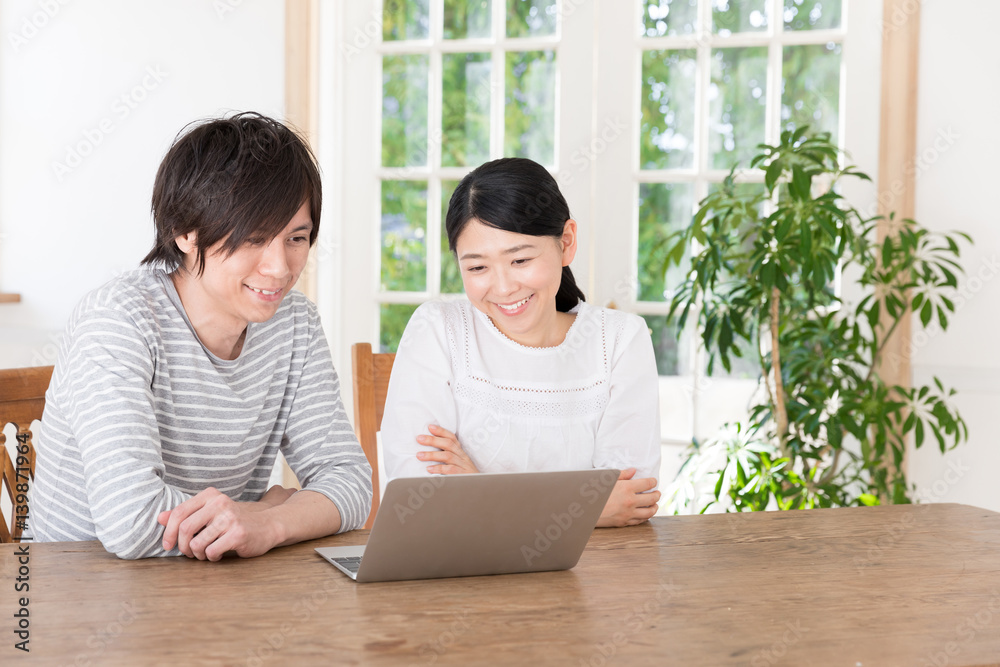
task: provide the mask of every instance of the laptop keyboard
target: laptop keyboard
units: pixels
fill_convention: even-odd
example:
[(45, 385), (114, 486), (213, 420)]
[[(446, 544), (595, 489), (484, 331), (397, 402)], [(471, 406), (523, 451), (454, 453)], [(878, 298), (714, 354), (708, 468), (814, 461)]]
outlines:
[(340, 565), (351, 572), (356, 574), (360, 566), (361, 557), (337, 557), (332, 559)]

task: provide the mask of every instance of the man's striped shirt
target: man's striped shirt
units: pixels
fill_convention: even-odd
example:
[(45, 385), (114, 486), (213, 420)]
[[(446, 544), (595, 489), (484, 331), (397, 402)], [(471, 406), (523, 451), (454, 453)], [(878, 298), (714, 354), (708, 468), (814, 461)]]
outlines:
[(176, 549), (165, 553), (157, 515), (211, 486), (238, 501), (256, 501), (264, 494), (279, 448), (305, 489), (321, 493), (336, 504), (342, 519), (341, 532), (362, 526), (369, 512), (372, 494), (370, 467), (349, 423), (340, 396), (340, 386), (315, 306), (299, 292), (290, 291), (270, 321), (249, 324), (241, 354), (234, 360), (223, 360), (208, 351), (197, 338), (169, 276), (161, 270), (141, 269), (125, 274), (86, 296), (71, 316), (46, 398), (46, 406), (36, 442), (36, 476), (31, 490), (28, 535), (39, 541), (100, 540), (108, 551), (127, 558), (180, 554)]

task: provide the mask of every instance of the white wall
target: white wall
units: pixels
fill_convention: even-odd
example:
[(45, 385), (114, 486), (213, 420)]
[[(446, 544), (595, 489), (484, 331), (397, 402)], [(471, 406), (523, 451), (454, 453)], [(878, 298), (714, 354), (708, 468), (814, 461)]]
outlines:
[(0, 368), (54, 363), (56, 343), (72, 309), (83, 294), (140, 262), (153, 241), (149, 201), (157, 165), (177, 132), (190, 121), (232, 110), (254, 110), (281, 117), (284, 109), (284, 13), (282, 0), (178, 0), (77, 2), (69, 0), (3, 0), (0, 9), (0, 292), (20, 292), (21, 304), (0, 304)]
[(914, 329), (912, 350), (914, 384), (930, 383), (935, 375), (958, 391), (954, 401), (968, 424), (971, 440), (942, 457), (933, 441), (912, 453), (909, 463), (910, 478), (933, 500), (965, 503), (1000, 511), (1000, 488), (993, 477), (1000, 468), (1000, 442), (997, 437), (1000, 408), (1000, 348), (997, 331), (1000, 302), (1000, 228), (998, 224), (996, 155), (1000, 154), (1000, 138), (995, 117), (1000, 106), (1000, 55), (993, 41), (995, 27), (1000, 21), (1000, 3), (971, 0), (922, 0), (920, 69), (918, 103), (918, 173), (915, 218), (933, 230), (961, 230), (971, 234), (976, 244), (962, 253), (966, 276), (960, 282), (963, 292), (948, 331)]

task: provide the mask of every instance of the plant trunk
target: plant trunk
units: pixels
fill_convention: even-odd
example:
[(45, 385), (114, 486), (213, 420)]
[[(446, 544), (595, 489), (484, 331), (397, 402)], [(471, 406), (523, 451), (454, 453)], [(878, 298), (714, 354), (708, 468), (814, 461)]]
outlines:
[(788, 428), (788, 419), (785, 402), (785, 394), (781, 369), (779, 339), (779, 315), (780, 291), (775, 286), (772, 290), (770, 309), (771, 346), (771, 362), (774, 379), (775, 393), (774, 397), (778, 444), (784, 455), (785, 452), (785, 444)]

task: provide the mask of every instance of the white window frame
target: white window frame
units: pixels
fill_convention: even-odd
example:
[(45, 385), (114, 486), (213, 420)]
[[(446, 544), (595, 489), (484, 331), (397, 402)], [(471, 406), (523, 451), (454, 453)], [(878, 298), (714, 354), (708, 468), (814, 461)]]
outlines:
[[(565, 110), (585, 108), (591, 97), (590, 7), (577, 8), (571, 0), (562, 3), (571, 9), (560, 17), (555, 37), (441, 40), (442, 0), (432, 0), (430, 7), (431, 34), (428, 40), (381, 43), (381, 1), (321, 4), (320, 91), (320, 161), (328, 184), (330, 173), (337, 174), (343, 201), (326, 203), (337, 207), (338, 222), (333, 225), (327, 246), (336, 252), (321, 253), (317, 299), (327, 328), (336, 329), (334, 355), (340, 369), (349, 358), (349, 345), (362, 340), (377, 344), (379, 307), (383, 303), (416, 304), (435, 298), (455, 298), (440, 294), (440, 207), (434, 204), (440, 198), (440, 180), (458, 180), (474, 167), (440, 167), (440, 145), (432, 138), (441, 136), (441, 58), (444, 53), (483, 51), (492, 52), (491, 159), (503, 156), (503, 102), (506, 55), (510, 51), (549, 50), (556, 51), (556, 132), (552, 172), (557, 175), (591, 131), (589, 114), (569, 113)], [(385, 168), (381, 166), (381, 57), (390, 54), (428, 54), (430, 63), (428, 127), (429, 147), (428, 167)], [(427, 252), (427, 289), (419, 292), (380, 292), (380, 230), (381, 182), (385, 179), (428, 181), (428, 214), (425, 241)], [(573, 211), (586, 209), (590, 199), (589, 171), (562, 187)], [(588, 258), (590, 231), (585, 220), (580, 220), (580, 255)], [(573, 267), (581, 284), (586, 285), (590, 279), (589, 262), (577, 261)], [(493, 1), (493, 22), (504, 21), (505, 0)], [(330, 265), (338, 263), (337, 280), (332, 280)]]
[[(839, 128), (840, 142), (862, 169), (877, 174), (879, 74), (880, 33), (857, 34), (866, 26), (880, 25), (881, 3), (862, 0), (844, 0), (841, 29), (818, 31), (783, 31), (782, 0), (769, 0), (769, 30), (726, 37), (711, 34), (711, 2), (705, 1), (699, 5), (699, 30), (691, 36), (645, 37), (639, 34), (642, 2), (633, 0), (631, 12), (619, 11), (609, 2), (599, 2), (600, 53), (629, 51), (618, 56), (617, 78), (605, 68), (598, 72), (602, 93), (594, 99), (597, 118), (628, 118), (627, 146), (615, 146), (615, 154), (597, 165), (597, 178), (604, 186), (595, 217), (601, 221), (629, 219), (628, 234), (622, 234), (620, 225), (602, 225), (597, 227), (594, 244), (603, 254), (595, 264), (596, 302), (614, 301), (622, 310), (648, 315), (666, 315), (669, 303), (638, 302), (635, 285), (638, 256), (638, 193), (640, 184), (666, 181), (695, 183), (694, 205), (707, 195), (709, 183), (721, 181), (728, 171), (709, 168), (708, 142), (709, 138), (708, 92), (711, 75), (710, 49), (755, 46), (768, 46), (768, 64), (765, 142), (776, 143), (781, 127), (779, 90), (782, 67), (781, 46), (835, 41), (842, 44)], [(653, 49), (697, 49), (695, 132), (695, 165), (692, 169), (646, 170), (639, 169), (639, 148), (642, 51)], [(757, 381), (704, 375), (705, 358), (696, 339), (690, 335), (685, 342), (691, 371), (683, 375), (660, 377), (662, 439), (666, 444), (687, 445), (693, 436), (711, 435), (724, 419), (738, 419), (746, 414), (746, 405)], [(859, 206), (874, 201), (874, 192), (847, 192)], [(720, 406), (716, 419), (700, 419), (701, 405)], [(750, 175), (749, 181), (763, 181), (759, 176)]]
[[(551, 166), (579, 224), (580, 246), (573, 269), (590, 302), (647, 314), (666, 313), (666, 304), (638, 303), (635, 298), (639, 182), (655, 181), (658, 173), (638, 170), (638, 145), (641, 53), (643, 48), (710, 48), (709, 43), (696, 37), (643, 38), (638, 35), (640, 0), (561, 0), (557, 43), (544, 39), (487, 41), (502, 67), (493, 67), (494, 81), (499, 81), (492, 109), (491, 155), (498, 157), (502, 112), (505, 46), (516, 41), (517, 50), (554, 49), (557, 53), (557, 82), (555, 164)], [(338, 369), (349, 376), (351, 343), (365, 341), (377, 344), (379, 303), (420, 302), (436, 296), (440, 273), (440, 207), (430, 206), (426, 240), (429, 279), (427, 292), (384, 295), (379, 292), (381, 178), (399, 171), (381, 168), (381, 55), (413, 51), (413, 45), (381, 44), (381, 0), (321, 3), (319, 151), (326, 189), (323, 225), (319, 239), (317, 300)], [(840, 124), (840, 141), (858, 167), (874, 177), (878, 172), (882, 0), (844, 0), (843, 28), (829, 33), (843, 43)], [(695, 432), (709, 430), (712, 424), (696, 424), (695, 401), (722, 403), (739, 417), (752, 381), (700, 376), (701, 363), (694, 363), (692, 375), (660, 378), (662, 436), (665, 444), (664, 479), (671, 479), (676, 466), (676, 454)], [(699, 66), (697, 130), (704, 146), (707, 138), (705, 83), (711, 79), (707, 58)], [(484, 40), (457, 40), (443, 45), (425, 44), (432, 57), (432, 76), (440, 76), (440, 54), (483, 45)], [(713, 38), (729, 47), (776, 44), (781, 30), (748, 37)], [(857, 207), (874, 211), (875, 189), (852, 184), (844, 192)], [(780, 101), (772, 95), (767, 110), (766, 140), (775, 141), (780, 125)], [(440, 168), (422, 171), (419, 179), (460, 178), (468, 169)], [(429, 124), (440, 123), (440, 85), (431, 85)], [(780, 50), (770, 49), (769, 92), (778, 84), (772, 77), (781, 71)], [(432, 0), (432, 26), (437, 29), (444, 0)], [(771, 26), (779, 24), (781, 0), (771, 0)], [(691, 170), (690, 180), (719, 172)], [(494, 21), (505, 6), (504, 0), (495, 0)], [(808, 38), (787, 32), (785, 44)], [(702, 180), (694, 200), (704, 196), (708, 181)], [(710, 25), (710, 15), (702, 8), (702, 25)]]

